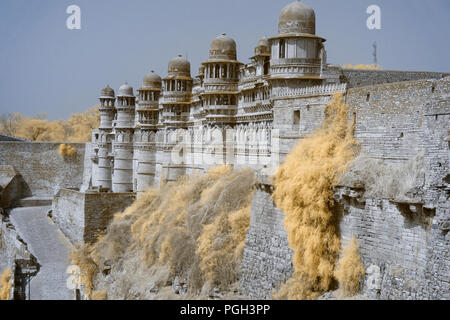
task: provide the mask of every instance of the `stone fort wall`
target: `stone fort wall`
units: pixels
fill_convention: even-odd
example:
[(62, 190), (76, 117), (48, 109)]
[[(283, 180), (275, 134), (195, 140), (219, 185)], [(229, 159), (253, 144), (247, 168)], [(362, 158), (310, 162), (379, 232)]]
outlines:
[(84, 168), (83, 161), (85, 153), (85, 144), (81, 143), (70, 144), (77, 149), (77, 153), (75, 157), (71, 159), (64, 159), (59, 155), (58, 150), (60, 143), (36, 142), (0, 142), (0, 165), (12, 165), (21, 175), (28, 186), (33, 196), (53, 196), (60, 188), (79, 188), (82, 183), (83, 172)]
[(415, 71), (403, 71), (381, 70), (362, 70), (342, 69), (341, 76), (341, 81), (348, 84), (348, 88), (353, 88), (373, 85), (416, 80), (425, 79), (442, 79), (443, 77), (450, 76), (450, 73), (431, 72)]
[(94, 243), (98, 235), (106, 229), (114, 214), (121, 212), (126, 208), (132, 204), (135, 199), (135, 194), (131, 193), (86, 193), (67, 189), (63, 189), (53, 198), (52, 209), (52, 218), (61, 230), (69, 239), (73, 243)]
[[(388, 199), (365, 199), (355, 190), (345, 188), (336, 190), (336, 198), (339, 208), (337, 214), (341, 215), (340, 230), (341, 244), (345, 245), (354, 235), (360, 244), (360, 251), (366, 270), (366, 276), (362, 285), (362, 292), (369, 297), (385, 299), (449, 299), (450, 285), (450, 259), (448, 255), (450, 215), (448, 185), (449, 163), (449, 144), (446, 140), (450, 121), (450, 77), (440, 80), (422, 80), (349, 89), (345, 98), (350, 107), (349, 118), (356, 117), (355, 137), (361, 142), (363, 152), (371, 157), (390, 162), (403, 162), (421, 152), (425, 155), (425, 169), (424, 196), (420, 203), (398, 203)], [(292, 252), (287, 243), (287, 236), (283, 223), (284, 214), (276, 207), (271, 198), (272, 185), (268, 179), (261, 179), (252, 204), (251, 222), (246, 241), (242, 266), (241, 286), (246, 294), (256, 298), (268, 298), (292, 273)]]

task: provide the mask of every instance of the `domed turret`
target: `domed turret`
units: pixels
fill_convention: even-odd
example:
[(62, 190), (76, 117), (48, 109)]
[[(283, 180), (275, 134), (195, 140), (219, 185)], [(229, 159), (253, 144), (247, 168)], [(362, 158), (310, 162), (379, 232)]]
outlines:
[(313, 9), (299, 1), (297, 1), (288, 5), (282, 9), (279, 20), (279, 25), (278, 30), (279, 34), (295, 34), (302, 33), (315, 35), (315, 13)]
[(270, 47), (269, 40), (265, 37), (264, 37), (259, 40), (255, 49), (255, 55), (262, 55), (266, 54), (270, 55)]
[(145, 75), (143, 79), (143, 88), (161, 88), (161, 84), (162, 80), (160, 76), (158, 75), (152, 70), (149, 74)]
[(223, 33), (212, 41), (210, 48), (209, 58), (211, 59), (232, 60), (236, 60), (237, 56), (236, 51), (236, 42), (231, 38), (224, 33)]
[(168, 75), (171, 76), (182, 76), (190, 78), (190, 62), (184, 58), (183, 59), (182, 55), (177, 55), (179, 56), (175, 58), (170, 61), (168, 65)]
[(118, 95), (116, 96), (121, 97), (134, 97), (133, 90), (133, 88), (127, 83), (125, 83), (119, 88)]
[(103, 88), (101, 91), (101, 97), (109, 98), (113, 98), (115, 97), (115, 93), (113, 89), (108, 85), (106, 86), (108, 87)]

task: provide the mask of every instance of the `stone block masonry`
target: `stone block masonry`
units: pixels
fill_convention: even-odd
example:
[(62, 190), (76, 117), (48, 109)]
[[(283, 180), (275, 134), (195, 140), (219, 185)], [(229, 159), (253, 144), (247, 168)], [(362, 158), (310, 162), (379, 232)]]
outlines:
[(270, 299), (272, 295), (272, 290), (278, 290), (281, 285), (289, 279), (293, 271), (292, 262), (292, 252), (288, 245), (287, 234), (285, 230), (283, 221), (284, 215), (275, 205), (270, 194), (270, 189), (272, 186), (264, 184), (258, 184), (253, 198), (251, 210), (251, 221), (249, 230), (247, 235), (242, 264), (241, 287), (245, 294), (258, 299)]
[[(448, 207), (448, 199), (440, 203), (435, 210), (429, 210), (420, 204), (397, 203), (387, 200), (368, 199), (362, 203), (357, 201), (354, 192), (338, 189), (336, 193), (337, 204), (339, 208), (337, 213), (342, 217), (339, 226), (342, 248), (346, 245), (354, 235), (360, 244), (360, 254), (366, 270), (366, 275), (361, 286), (362, 294), (372, 299), (450, 299), (450, 259), (449, 255), (450, 241), (449, 231), (450, 211)], [(245, 294), (258, 299), (271, 298), (273, 290), (277, 290), (292, 274), (292, 251), (289, 247), (283, 221), (284, 215), (272, 202), (269, 185), (257, 189), (252, 204), (251, 224), (247, 236), (242, 265), (241, 288)]]
[(55, 222), (72, 243), (94, 243), (98, 235), (106, 229), (114, 214), (121, 212), (127, 207), (130, 206), (135, 199), (135, 193), (84, 193), (73, 190), (63, 189), (54, 197), (52, 208), (52, 216)]
[(353, 88), (369, 86), (380, 84), (384, 84), (398, 82), (411, 81), (425, 79), (441, 79), (450, 75), (450, 73), (434, 72), (412, 71), (402, 71), (380, 70), (361, 70), (343, 69), (341, 73), (341, 81), (348, 84), (349, 88)]
[[(335, 198), (337, 205), (336, 213), (341, 217), (339, 227), (342, 247), (355, 235), (360, 245), (360, 253), (367, 273), (361, 286), (362, 293), (369, 298), (382, 299), (450, 299), (450, 237), (448, 233), (450, 224), (449, 146), (448, 137), (450, 118), (450, 77), (438, 80), (420, 80), (377, 85), (348, 89), (345, 102), (350, 106), (349, 119), (356, 119), (355, 136), (362, 146), (362, 152), (373, 158), (393, 163), (405, 162), (420, 153), (424, 153), (424, 181), (421, 187), (424, 196), (413, 203), (404, 203), (388, 199), (365, 198), (361, 191), (345, 187), (336, 188)], [(292, 252), (288, 244), (283, 222), (284, 215), (274, 204), (271, 197), (272, 187), (268, 179), (262, 179), (252, 202), (251, 223), (247, 236), (242, 265), (241, 286), (244, 294), (257, 298), (271, 298), (273, 290), (278, 290), (279, 286), (292, 275)], [(294, 100), (291, 107), (296, 107)]]
[(84, 166), (83, 162), (85, 151), (85, 144), (80, 143), (70, 144), (77, 149), (77, 153), (75, 157), (70, 159), (64, 159), (58, 152), (60, 143), (20, 142), (0, 142), (0, 165), (12, 165), (23, 178), (25, 182), (28, 186), (33, 196), (53, 196), (60, 188), (78, 188), (82, 183)]

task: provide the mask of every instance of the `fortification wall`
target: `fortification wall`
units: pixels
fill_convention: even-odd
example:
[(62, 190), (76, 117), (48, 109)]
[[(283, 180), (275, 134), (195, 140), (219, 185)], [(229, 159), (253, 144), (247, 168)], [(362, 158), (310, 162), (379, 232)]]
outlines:
[(75, 157), (70, 159), (65, 159), (58, 153), (59, 143), (21, 142), (0, 142), (0, 165), (11, 165), (20, 173), (30, 189), (33, 196), (45, 196), (54, 195), (60, 188), (79, 188), (82, 183), (83, 171), (84, 167), (83, 162), (85, 151), (85, 144), (70, 144), (77, 149), (77, 153)]
[(450, 239), (447, 226), (441, 222), (450, 220), (450, 209), (447, 202), (440, 203), (436, 209), (428, 209), (419, 204), (397, 203), (387, 200), (367, 199), (365, 204), (358, 204), (353, 197), (346, 196), (342, 190), (338, 190), (338, 202), (341, 206), (342, 219), (340, 224), (341, 242), (343, 247), (354, 235), (360, 244), (360, 254), (366, 270), (366, 274), (362, 288), (362, 292), (370, 298), (389, 299), (450, 299), (450, 258), (447, 251), (450, 246)]
[[(450, 299), (450, 258), (447, 251), (450, 246), (450, 222), (450, 209), (448, 205), (448, 199), (439, 203), (436, 209), (428, 209), (419, 204), (394, 203), (388, 200), (367, 199), (365, 203), (357, 202), (355, 192), (338, 190), (336, 196), (338, 207), (336, 214), (340, 215), (340, 235), (342, 248), (355, 236), (360, 246), (360, 254), (366, 270), (366, 274), (361, 285), (361, 293), (370, 298), (379, 299)], [(273, 204), (269, 185), (258, 188), (253, 199), (252, 207), (251, 224), (247, 235), (242, 266), (241, 286), (245, 294), (258, 299), (271, 298), (273, 290), (277, 290), (292, 274), (292, 251), (289, 247), (283, 222), (284, 214)]]
[(63, 189), (53, 198), (52, 211), (52, 216), (55, 222), (61, 230), (69, 239), (73, 243), (94, 242), (99, 234), (106, 229), (114, 214), (123, 211), (126, 207), (130, 206), (135, 199), (135, 194), (131, 193), (85, 193), (73, 190)]
[(341, 81), (347, 83), (349, 88), (352, 88), (368, 86), (380, 84), (391, 83), (405, 81), (411, 81), (423, 79), (442, 79), (443, 77), (450, 76), (450, 73), (431, 72), (409, 71), (374, 70), (362, 70), (342, 69)]
[[(397, 203), (387, 199), (365, 199), (355, 190), (337, 189), (336, 197), (338, 206), (336, 214), (341, 216), (340, 229), (341, 243), (343, 247), (354, 235), (360, 244), (360, 251), (367, 273), (361, 287), (362, 293), (371, 298), (390, 299), (450, 299), (450, 258), (447, 251), (450, 246), (450, 214), (448, 186), (449, 162), (449, 145), (447, 141), (450, 119), (449, 95), (450, 91), (450, 77), (440, 80), (422, 80), (350, 89), (345, 97), (350, 106), (349, 119), (356, 118), (355, 136), (361, 143), (362, 151), (371, 157), (390, 162), (404, 162), (420, 152), (424, 153), (425, 180), (423, 185), (424, 197), (419, 203)], [(272, 291), (278, 289), (280, 284), (292, 274), (291, 254), (282, 220), (284, 216), (274, 204), (271, 197), (271, 183), (265, 179), (256, 193), (252, 206), (251, 223), (247, 237), (242, 267), (242, 286), (244, 293), (256, 298), (271, 297)]]
[(427, 121), (430, 113), (428, 104), (436, 99), (440, 99), (445, 92), (450, 92), (450, 77), (439, 81), (431, 80), (422, 80), (372, 86), (361, 88), (349, 89), (346, 95), (346, 102), (350, 105), (349, 115), (356, 117), (355, 135), (366, 153), (374, 158), (397, 162), (406, 160), (425, 150), (428, 144), (425, 138), (425, 128), (431, 124), (435, 131), (447, 132), (446, 121), (449, 112), (443, 108), (437, 116), (437, 121), (432, 124)]
[(85, 225), (84, 216), (85, 199), (84, 194), (74, 190), (62, 189), (54, 196), (52, 204), (52, 218), (59, 228), (72, 243), (81, 243), (83, 239)]
[(285, 230), (283, 220), (284, 214), (273, 202), (270, 191), (271, 186), (267, 185), (259, 184), (252, 200), (250, 227), (247, 234), (243, 258), (241, 266), (242, 270), (240, 281), (241, 287), (245, 294), (252, 297), (260, 299), (272, 298), (272, 290), (278, 290), (281, 284), (291, 277), (293, 269), (292, 264), (292, 257), (293, 253), (288, 244), (287, 234)]
[(97, 236), (105, 230), (115, 214), (121, 212), (133, 203), (136, 198), (135, 193), (85, 193), (85, 199), (84, 222), (85, 224), (83, 240), (88, 243), (96, 242)]

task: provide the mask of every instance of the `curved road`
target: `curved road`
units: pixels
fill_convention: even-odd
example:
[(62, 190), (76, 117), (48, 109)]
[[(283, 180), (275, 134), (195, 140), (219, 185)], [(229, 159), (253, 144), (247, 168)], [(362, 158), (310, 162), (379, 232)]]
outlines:
[(17, 231), (27, 244), (30, 251), (37, 259), (40, 265), (40, 269), (37, 275), (31, 279), (30, 286), (30, 300), (74, 300), (73, 291), (67, 289), (66, 283), (68, 276), (66, 269), (70, 265), (69, 254), (72, 247), (70, 243), (59, 230), (57, 227), (46, 215), (48, 211), (51, 207), (47, 206), (45, 207), (34, 207), (16, 208), (10, 211), (10, 218)]

